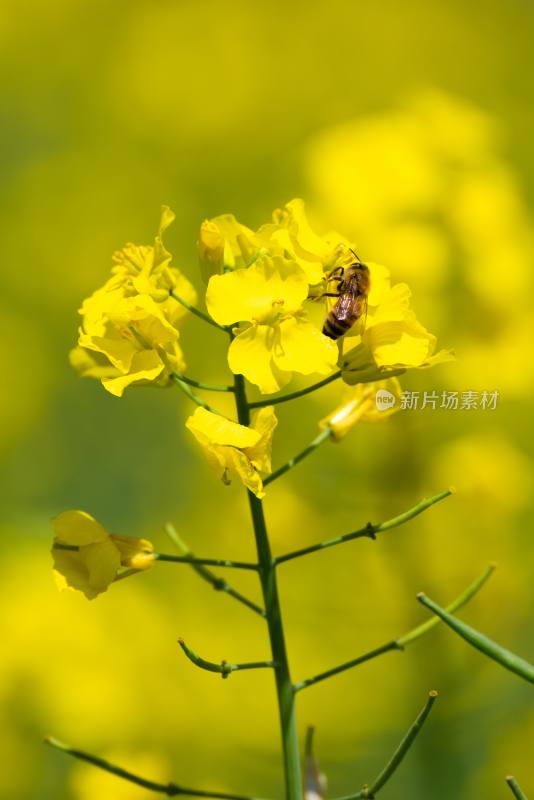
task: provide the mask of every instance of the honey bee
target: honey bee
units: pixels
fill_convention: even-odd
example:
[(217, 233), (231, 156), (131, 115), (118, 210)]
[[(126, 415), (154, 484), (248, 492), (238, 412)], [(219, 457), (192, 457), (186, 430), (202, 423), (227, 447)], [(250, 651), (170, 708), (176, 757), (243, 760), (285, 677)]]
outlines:
[(346, 267), (340, 266), (333, 270), (327, 277), (328, 282), (337, 281), (337, 292), (326, 292), (321, 297), (338, 297), (337, 301), (328, 314), (324, 322), (322, 333), (334, 340), (338, 339), (349, 331), (357, 321), (361, 319), (365, 322), (367, 311), (367, 300), (370, 289), (370, 272), (368, 266), (360, 261), (356, 253), (351, 249), (355, 261)]

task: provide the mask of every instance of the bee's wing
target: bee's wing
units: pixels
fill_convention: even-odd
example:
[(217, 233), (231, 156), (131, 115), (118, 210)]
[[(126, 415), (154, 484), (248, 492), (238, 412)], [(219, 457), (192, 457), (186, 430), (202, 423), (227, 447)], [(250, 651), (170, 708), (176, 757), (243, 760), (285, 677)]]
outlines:
[(336, 318), (340, 321), (347, 319), (353, 318), (355, 302), (359, 302), (355, 298), (353, 292), (348, 291), (341, 294), (336, 302), (334, 311)]
[(359, 303), (360, 315), (358, 324), (360, 333), (361, 335), (365, 329), (367, 319), (368, 307), (368, 299), (366, 295), (359, 297)]

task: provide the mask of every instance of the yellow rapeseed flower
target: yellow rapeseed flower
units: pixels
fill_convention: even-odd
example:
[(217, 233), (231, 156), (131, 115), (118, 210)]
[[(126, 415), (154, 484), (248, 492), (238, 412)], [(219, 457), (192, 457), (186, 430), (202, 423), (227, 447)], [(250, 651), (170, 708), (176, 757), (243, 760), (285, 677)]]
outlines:
[[(121, 572), (122, 567), (134, 571), (146, 569), (153, 563), (153, 544), (148, 540), (124, 537), (111, 534), (88, 513), (78, 510), (62, 512), (53, 520), (54, 540), (52, 551), (56, 581), (60, 589), (70, 588), (83, 592), (88, 599), (92, 599), (108, 589), (111, 583), (126, 572)], [(77, 549), (61, 549), (59, 544)]]
[(343, 380), (350, 384), (379, 379), (389, 372), (399, 373), (411, 368), (419, 368), (432, 366), (454, 359), (452, 351), (442, 350), (436, 353), (437, 338), (423, 327), (410, 307), (411, 292), (406, 284), (397, 284), (389, 289), (385, 287), (379, 304), (374, 307), (369, 306), (369, 312), (364, 330), (357, 345), (343, 356), (341, 363)]
[(126, 387), (136, 383), (167, 383), (171, 370), (182, 371), (185, 366), (181, 349), (178, 343), (179, 333), (162, 306), (146, 293), (125, 298), (122, 289), (107, 291), (101, 289), (94, 293), (82, 306), (84, 321), (79, 337), (79, 346), (71, 352), (70, 362), (82, 375), (99, 378), (106, 390), (120, 398)]
[(175, 218), (171, 209), (163, 207), (159, 230), (153, 246), (127, 245), (113, 256), (114, 264), (110, 279), (83, 302), (80, 312), (83, 318), (77, 347), (70, 354), (70, 362), (82, 376), (98, 378), (109, 392), (120, 397), (128, 385), (143, 383), (167, 384), (171, 370), (182, 371), (185, 367), (182, 352), (178, 344), (180, 320), (188, 313), (182, 304), (171, 296), (172, 291), (190, 302), (196, 302), (196, 294), (191, 284), (177, 269), (170, 267), (171, 254), (163, 246), (162, 233)]
[(236, 220), (235, 216), (231, 214), (223, 214), (203, 222), (200, 229), (198, 244), (199, 261), (203, 277), (206, 283), (212, 275), (220, 274), (228, 270), (246, 267), (253, 261), (263, 247), (263, 243), (256, 233)]
[(201, 225), (198, 243), (199, 260), (203, 276), (206, 281), (213, 275), (250, 266), (260, 255), (283, 256), (296, 262), (302, 268), (310, 285), (320, 284), (325, 274), (334, 266), (343, 248), (350, 243), (334, 231), (322, 236), (314, 232), (307, 218), (304, 201), (297, 197), (273, 212), (272, 221), (254, 231), (239, 222), (230, 214), (221, 215), (205, 221)]
[(230, 369), (236, 374), (242, 374), (264, 393), (276, 392), (290, 380), (294, 372), (308, 375), (312, 373), (328, 374), (337, 362), (338, 351), (336, 345), (308, 320), (302, 306), (308, 295), (308, 280), (305, 273), (295, 261), (279, 256), (260, 255), (251, 267), (211, 277), (208, 287), (206, 301), (210, 315), (221, 325), (241, 323), (229, 348), (228, 357)]
[(170, 266), (172, 257), (163, 244), (163, 233), (175, 219), (175, 215), (169, 207), (163, 205), (158, 232), (153, 246), (137, 245), (130, 243), (120, 250), (114, 253), (112, 259), (115, 265), (112, 269), (112, 276), (104, 286), (104, 290), (113, 290), (120, 287), (127, 296), (138, 294), (147, 294), (157, 301), (164, 303), (165, 313), (169, 315), (174, 323), (187, 314), (187, 310), (169, 295), (172, 290), (192, 304), (196, 303), (196, 293), (194, 287), (177, 268)]
[(240, 425), (202, 408), (197, 408), (186, 422), (186, 426), (201, 445), (209, 462), (224, 483), (230, 483), (230, 475), (236, 475), (250, 491), (260, 498), (264, 496), (263, 485), (260, 472), (269, 474), (272, 470), (271, 463), (272, 437), (277, 421), (273, 408), (269, 406), (258, 410), (252, 417), (251, 427)]
[[(330, 428), (334, 441), (340, 441), (352, 428), (359, 421), (379, 422), (387, 418), (400, 409), (401, 387), (396, 378), (390, 378), (386, 380), (359, 384), (353, 387), (346, 387), (343, 392), (340, 404), (329, 414), (321, 420), (319, 424), (322, 429)], [(381, 404), (379, 400), (385, 397), (389, 402)]]

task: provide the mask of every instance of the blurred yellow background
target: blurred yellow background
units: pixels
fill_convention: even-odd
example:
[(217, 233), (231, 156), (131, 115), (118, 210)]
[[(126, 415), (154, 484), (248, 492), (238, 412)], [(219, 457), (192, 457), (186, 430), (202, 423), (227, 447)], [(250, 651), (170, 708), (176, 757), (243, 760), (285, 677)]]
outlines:
[[(162, 528), (171, 519), (197, 554), (249, 559), (254, 554), (243, 490), (217, 484), (182, 421), (192, 409), (178, 390), (131, 389), (118, 401), (95, 382), (77, 379), (66, 356), (76, 337), (79, 301), (106, 279), (112, 252), (126, 242), (151, 243), (164, 202), (178, 215), (165, 240), (178, 266), (201, 288), (196, 265), (197, 229), (203, 218), (230, 211), (254, 229), (290, 197), (305, 196), (318, 229), (336, 228), (356, 241), (362, 258), (386, 263), (395, 280), (411, 283), (417, 315), (458, 357), (457, 362), (404, 379), (405, 390), (499, 390), (497, 410), (400, 412), (383, 425), (363, 425), (339, 445), (328, 445), (270, 489), (265, 504), (276, 553), (391, 516), (453, 483), (458, 493), (422, 517), (374, 542), (364, 540), (289, 563), (279, 570), (293, 674), (298, 680), (380, 645), (427, 617), (414, 598), (421, 589), (441, 603), (452, 599), (493, 559), (500, 568), (462, 617), (532, 660), (532, 545), (530, 536), (532, 476), (532, 206), (534, 198), (532, 6), (523, 2), (478, 4), (405, 2), (226, 2), (3, 0), (0, 17), (2, 178), (0, 209), (3, 232), (0, 356), (3, 371), (1, 448), (0, 673), (0, 797), (12, 800), (139, 800), (149, 793), (43, 748), (42, 737), (48, 733), (161, 780), (280, 798), (279, 742), (272, 675), (249, 671), (224, 681), (187, 663), (175, 642), (182, 635), (206, 658), (245, 661), (269, 657), (262, 621), (179, 565), (162, 564), (89, 602), (75, 593), (57, 594), (51, 571), (49, 518), (66, 508), (85, 508), (115, 533), (150, 537), (160, 550), (172, 550)], [(376, 773), (431, 689), (440, 689), (440, 699), (424, 734), (382, 796), (437, 800), (511, 796), (502, 779), (511, 771), (534, 794), (534, 776), (527, 748), (534, 726), (529, 688), (440, 627), (402, 654), (392, 653), (299, 694), (299, 728), (317, 725), (316, 750), (333, 796), (353, 792)], [(279, 465), (315, 435), (317, 422), (339, 399), (336, 385), (281, 409), (273, 457)], [(193, 318), (182, 335), (192, 376), (214, 382), (226, 376), (219, 337)], [(225, 576), (257, 599), (254, 575)]]

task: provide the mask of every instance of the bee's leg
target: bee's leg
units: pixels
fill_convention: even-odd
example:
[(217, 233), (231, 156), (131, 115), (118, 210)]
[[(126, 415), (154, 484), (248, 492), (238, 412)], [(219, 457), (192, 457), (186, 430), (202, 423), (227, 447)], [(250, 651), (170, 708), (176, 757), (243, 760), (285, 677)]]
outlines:
[(316, 300), (321, 299), (325, 297), (334, 297), (339, 298), (340, 294), (339, 292), (336, 293), (322, 293), (318, 295), (310, 295), (309, 294), (308, 299), (312, 300)]
[(340, 266), (339, 266), (335, 268), (330, 272), (325, 275), (327, 281), (332, 280), (336, 274), (341, 275), (344, 273), (344, 267)]

